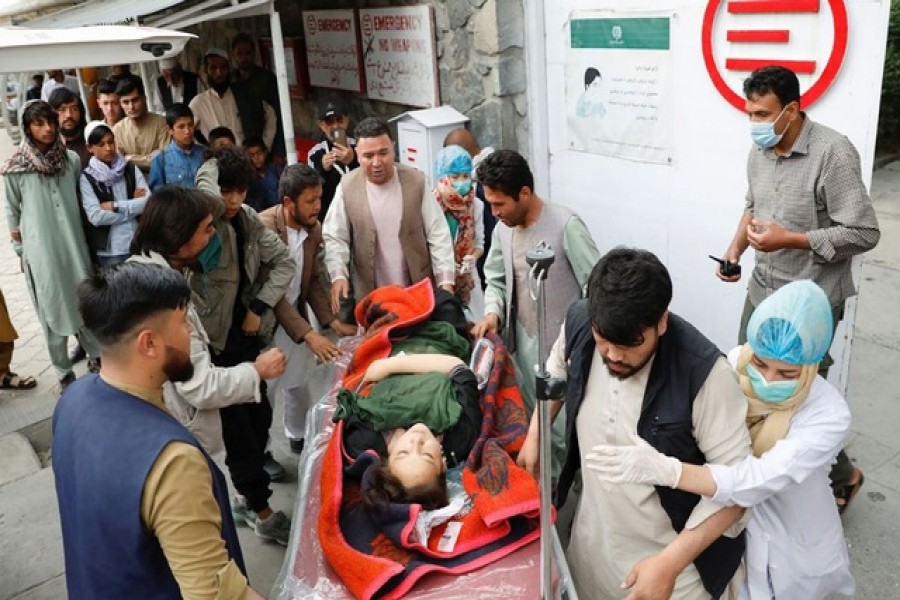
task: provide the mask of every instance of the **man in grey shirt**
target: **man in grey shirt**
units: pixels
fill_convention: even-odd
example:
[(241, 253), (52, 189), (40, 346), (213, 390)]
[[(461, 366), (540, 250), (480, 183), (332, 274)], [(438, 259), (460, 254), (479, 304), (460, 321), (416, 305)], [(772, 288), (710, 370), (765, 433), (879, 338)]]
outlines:
[[(879, 241), (880, 233), (875, 213), (862, 180), (859, 154), (847, 137), (810, 119), (800, 108), (799, 83), (795, 73), (783, 67), (769, 66), (755, 70), (743, 84), (751, 136), (755, 143), (749, 154), (747, 167), (748, 183), (745, 210), (733, 239), (722, 258), (736, 264), (748, 246), (756, 250), (756, 265), (751, 275), (739, 332), (739, 344), (746, 341), (746, 326), (755, 308), (764, 298), (791, 281), (811, 279), (825, 291), (832, 306), (835, 327), (843, 316), (845, 299), (856, 294), (851, 272), (852, 258), (873, 248)], [(835, 495), (842, 513), (862, 483), (862, 473), (853, 466), (842, 450), (831, 475)], [(821, 363), (820, 374), (825, 378), (833, 361), (829, 354)], [(724, 282), (737, 282), (741, 274), (726, 276), (718, 269), (715, 274)]]

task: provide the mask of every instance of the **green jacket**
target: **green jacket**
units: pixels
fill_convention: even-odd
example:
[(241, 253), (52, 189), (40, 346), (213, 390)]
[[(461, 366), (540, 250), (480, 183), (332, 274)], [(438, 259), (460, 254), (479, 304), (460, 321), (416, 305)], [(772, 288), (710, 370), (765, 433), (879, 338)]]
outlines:
[[(215, 351), (220, 352), (224, 349), (228, 332), (232, 325), (235, 302), (240, 301), (246, 308), (255, 300), (259, 300), (268, 307), (261, 316), (260, 339), (265, 342), (270, 341), (277, 323), (272, 309), (283, 296), (294, 274), (295, 264), (286, 245), (282, 243), (277, 234), (265, 227), (254, 210), (245, 205), (234, 219), (240, 220), (245, 232), (244, 264), (239, 266), (236, 235), (232, 225), (222, 216), (213, 223), (222, 240), (222, 251), (218, 266), (207, 274), (191, 273), (188, 278), (192, 291), (192, 300), (210, 339), (210, 344)], [(241, 298), (237, 298), (240, 276), (239, 267), (243, 269), (250, 284), (244, 291)]]

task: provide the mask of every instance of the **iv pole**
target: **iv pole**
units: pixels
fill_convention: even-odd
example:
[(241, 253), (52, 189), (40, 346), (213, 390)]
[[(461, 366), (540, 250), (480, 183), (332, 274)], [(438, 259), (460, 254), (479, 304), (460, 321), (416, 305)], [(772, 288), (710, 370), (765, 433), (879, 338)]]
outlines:
[(551, 378), (546, 369), (546, 341), (544, 337), (544, 326), (546, 318), (546, 308), (545, 287), (548, 271), (555, 259), (554, 251), (542, 241), (526, 253), (526, 263), (530, 266), (529, 279), (529, 296), (537, 303), (538, 343), (538, 363), (535, 374), (536, 406), (539, 421), (540, 509), (540, 579), (542, 600), (549, 600), (553, 599), (552, 582), (552, 548), (555, 536), (551, 519), (551, 419), (548, 401), (563, 399), (565, 392), (565, 380)]

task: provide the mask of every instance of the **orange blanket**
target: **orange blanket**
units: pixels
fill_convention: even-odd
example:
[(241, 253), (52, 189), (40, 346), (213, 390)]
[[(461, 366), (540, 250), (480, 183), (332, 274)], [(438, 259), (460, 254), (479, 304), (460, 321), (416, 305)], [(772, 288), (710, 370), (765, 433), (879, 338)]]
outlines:
[[(366, 471), (377, 466), (379, 458), (372, 452), (351, 460), (343, 451), (341, 422), (337, 427), (323, 459), (320, 487), (322, 503), (319, 519), (319, 538), (327, 561), (357, 598), (398, 598), (407, 593), (417, 580), (428, 572), (465, 573), (491, 563), (538, 538), (539, 489), (533, 478), (515, 464), (514, 455), (522, 446), (528, 427), (527, 413), (515, 382), (514, 365), (498, 337), (490, 335), (495, 345), (494, 364), (481, 403), (483, 416), (481, 433), (463, 469), (463, 485), (474, 507), (432, 531), (426, 545), (415, 542), (412, 534), (421, 506), (417, 504), (394, 504), (375, 515), (361, 506), (360, 485), (367, 485)], [(460, 530), (450, 551), (439, 549), (439, 543), (451, 523)], [(389, 335), (381, 340), (389, 342), (384, 356), (390, 352)]]

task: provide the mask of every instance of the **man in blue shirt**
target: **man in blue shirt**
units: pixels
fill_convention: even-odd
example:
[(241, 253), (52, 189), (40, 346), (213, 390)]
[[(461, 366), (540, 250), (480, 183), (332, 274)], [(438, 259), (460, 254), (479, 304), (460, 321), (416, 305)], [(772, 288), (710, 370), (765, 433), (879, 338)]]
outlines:
[(166, 124), (171, 140), (164, 150), (156, 155), (151, 162), (149, 185), (152, 191), (163, 185), (171, 184), (194, 187), (196, 173), (204, 161), (203, 155), (205, 148), (194, 141), (194, 115), (190, 108), (184, 103), (174, 103), (166, 112)]

